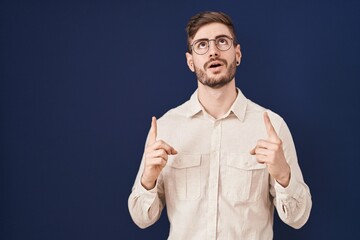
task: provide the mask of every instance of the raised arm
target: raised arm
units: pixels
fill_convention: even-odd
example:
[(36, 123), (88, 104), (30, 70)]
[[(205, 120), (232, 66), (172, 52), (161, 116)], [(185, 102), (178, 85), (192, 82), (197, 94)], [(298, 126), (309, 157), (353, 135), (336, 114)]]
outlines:
[(159, 218), (165, 204), (164, 187), (160, 176), (162, 169), (166, 166), (168, 155), (178, 154), (177, 152), (172, 146), (161, 140), (157, 140), (157, 125), (156, 118), (153, 117), (145, 149), (139, 170), (128, 201), (129, 212), (134, 222), (141, 228), (145, 228), (156, 222)]

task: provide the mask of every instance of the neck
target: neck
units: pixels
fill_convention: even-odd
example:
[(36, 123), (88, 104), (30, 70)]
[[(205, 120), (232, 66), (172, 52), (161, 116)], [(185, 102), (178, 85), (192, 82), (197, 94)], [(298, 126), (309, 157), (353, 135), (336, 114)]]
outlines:
[(236, 98), (237, 94), (235, 83), (235, 79), (230, 82), (224, 86), (220, 88), (216, 89), (206, 86), (198, 82), (198, 98), (200, 102), (208, 114), (209, 114), (216, 119), (218, 119), (226, 114), (229, 110)]

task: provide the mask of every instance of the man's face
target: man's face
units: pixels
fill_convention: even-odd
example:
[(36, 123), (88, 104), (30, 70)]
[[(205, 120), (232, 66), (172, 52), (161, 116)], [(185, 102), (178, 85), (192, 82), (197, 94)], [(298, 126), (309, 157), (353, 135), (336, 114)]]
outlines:
[[(199, 55), (192, 50), (192, 54), (186, 53), (187, 62), (191, 71), (195, 72), (196, 75), (199, 82), (206, 86), (213, 88), (220, 88), (233, 80), (236, 72), (237, 61), (240, 63), (241, 56), (240, 46), (231, 46), (229, 50), (223, 51), (219, 50), (215, 45), (215, 41), (209, 41), (209, 49), (204, 55)], [(216, 39), (223, 35), (232, 37), (232, 36), (227, 26), (220, 23), (210, 23), (200, 28), (191, 41), (191, 44), (200, 39)]]

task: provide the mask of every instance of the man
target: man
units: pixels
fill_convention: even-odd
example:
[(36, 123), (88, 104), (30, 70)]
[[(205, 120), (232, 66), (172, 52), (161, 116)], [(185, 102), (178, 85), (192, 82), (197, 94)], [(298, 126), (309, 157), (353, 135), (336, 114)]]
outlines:
[(195, 73), (198, 81), (198, 88), (187, 102), (171, 110), (158, 120), (153, 117), (141, 165), (128, 202), (130, 213), (135, 223), (143, 229), (157, 222), (165, 205), (170, 223), (169, 239), (273, 239), (273, 215), (275, 206), (281, 219), (287, 224), (295, 228), (300, 228), (305, 224), (309, 216), (312, 203), (309, 188), (304, 182), (298, 163), (295, 149), (289, 129), (283, 119), (278, 115), (252, 102), (244, 96), (235, 84), (235, 71), (241, 60), (240, 46), (237, 42), (234, 28), (230, 18), (222, 12), (202, 12), (191, 18), (186, 28), (188, 36), (188, 50), (186, 57), (189, 69)]

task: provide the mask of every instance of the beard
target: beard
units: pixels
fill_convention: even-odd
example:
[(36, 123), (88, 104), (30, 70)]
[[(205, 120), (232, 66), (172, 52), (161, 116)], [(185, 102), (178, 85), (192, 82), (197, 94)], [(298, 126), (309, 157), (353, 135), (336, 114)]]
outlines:
[(196, 76), (197, 76), (198, 81), (202, 83), (203, 85), (208, 86), (215, 89), (220, 88), (224, 86), (233, 80), (236, 72), (236, 59), (228, 66), (227, 61), (223, 59), (212, 59), (203, 65), (205, 70), (210, 63), (211, 62), (215, 60), (220, 61), (225, 65), (225, 67), (229, 66), (226, 73), (212, 77), (209, 77), (206, 73), (206, 72), (201, 69), (194, 66)]

